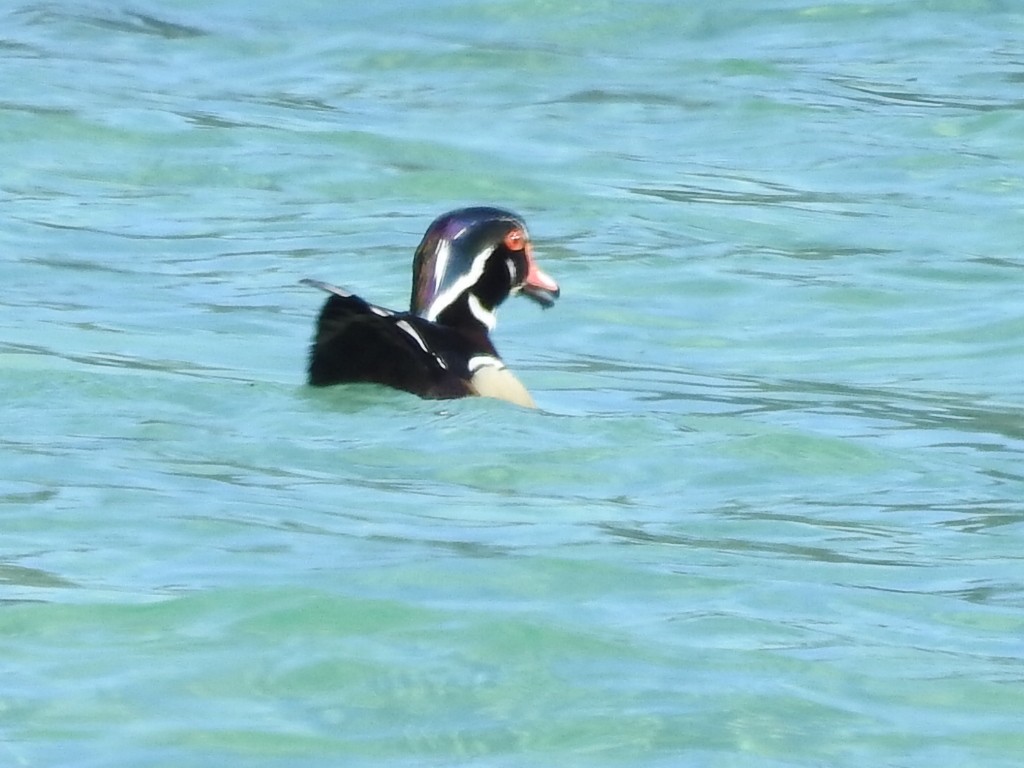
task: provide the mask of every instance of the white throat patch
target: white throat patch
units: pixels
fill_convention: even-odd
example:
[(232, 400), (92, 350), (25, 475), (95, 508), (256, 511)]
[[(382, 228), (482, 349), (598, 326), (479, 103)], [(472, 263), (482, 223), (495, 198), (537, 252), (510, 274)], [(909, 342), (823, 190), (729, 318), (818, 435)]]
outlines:
[(480, 321), (489, 331), (493, 330), (496, 324), (496, 318), (495, 313), (486, 309), (474, 293), (468, 293), (468, 304), (470, 311), (476, 319)]

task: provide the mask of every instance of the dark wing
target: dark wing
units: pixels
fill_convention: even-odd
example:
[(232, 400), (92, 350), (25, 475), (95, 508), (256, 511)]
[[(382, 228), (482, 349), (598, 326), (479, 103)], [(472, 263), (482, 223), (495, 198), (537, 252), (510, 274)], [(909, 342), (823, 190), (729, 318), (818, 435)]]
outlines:
[(443, 359), (431, 351), (421, 335), (411, 324), (416, 321), (405, 313), (395, 313), (367, 302), (359, 297), (332, 286), (328, 289), (332, 293), (322, 309), (318, 319), (315, 339), (311, 347), (309, 365), (309, 384), (317, 386), (357, 382), (376, 383), (407, 391), (427, 398), (444, 398), (461, 397), (471, 393), (467, 382), (451, 371)]

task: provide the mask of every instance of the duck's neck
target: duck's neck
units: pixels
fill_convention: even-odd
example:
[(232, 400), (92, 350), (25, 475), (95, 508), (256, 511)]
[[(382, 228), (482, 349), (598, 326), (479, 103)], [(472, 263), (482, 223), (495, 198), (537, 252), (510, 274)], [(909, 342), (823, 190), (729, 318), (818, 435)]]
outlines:
[(479, 334), (487, 337), (496, 324), (496, 319), (494, 311), (484, 306), (472, 292), (466, 292), (442, 311), (434, 320), (439, 324), (466, 331), (474, 335)]

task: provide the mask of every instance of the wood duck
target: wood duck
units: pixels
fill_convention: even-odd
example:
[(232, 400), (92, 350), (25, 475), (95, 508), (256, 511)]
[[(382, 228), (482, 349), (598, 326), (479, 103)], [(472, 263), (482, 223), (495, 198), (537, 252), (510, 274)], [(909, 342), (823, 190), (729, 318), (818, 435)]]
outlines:
[(495, 325), (495, 309), (511, 294), (523, 293), (547, 309), (561, 294), (556, 282), (536, 266), (525, 221), (510, 211), (488, 207), (471, 207), (448, 212), (431, 223), (414, 255), (410, 312), (394, 311), (376, 306), (341, 288), (315, 280), (301, 281), (331, 293), (320, 313), (309, 357), (308, 382), (315, 387), (350, 382), (378, 383), (431, 399), (459, 398), (474, 395), (497, 398), (528, 407), (536, 407), (526, 387), (506, 368), (488, 335)]

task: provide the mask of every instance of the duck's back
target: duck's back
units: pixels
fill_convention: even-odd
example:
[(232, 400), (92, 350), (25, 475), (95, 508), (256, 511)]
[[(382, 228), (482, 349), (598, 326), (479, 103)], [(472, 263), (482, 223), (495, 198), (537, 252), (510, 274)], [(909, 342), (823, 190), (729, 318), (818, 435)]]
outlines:
[(332, 294), (325, 304), (318, 319), (316, 336), (310, 351), (309, 384), (316, 386), (362, 382), (380, 384), (404, 390), (426, 398), (456, 398), (474, 394), (468, 383), (469, 369), (459, 365), (459, 355), (443, 354), (460, 340), (446, 338), (451, 332), (406, 313), (395, 313), (372, 305), (357, 296)]

